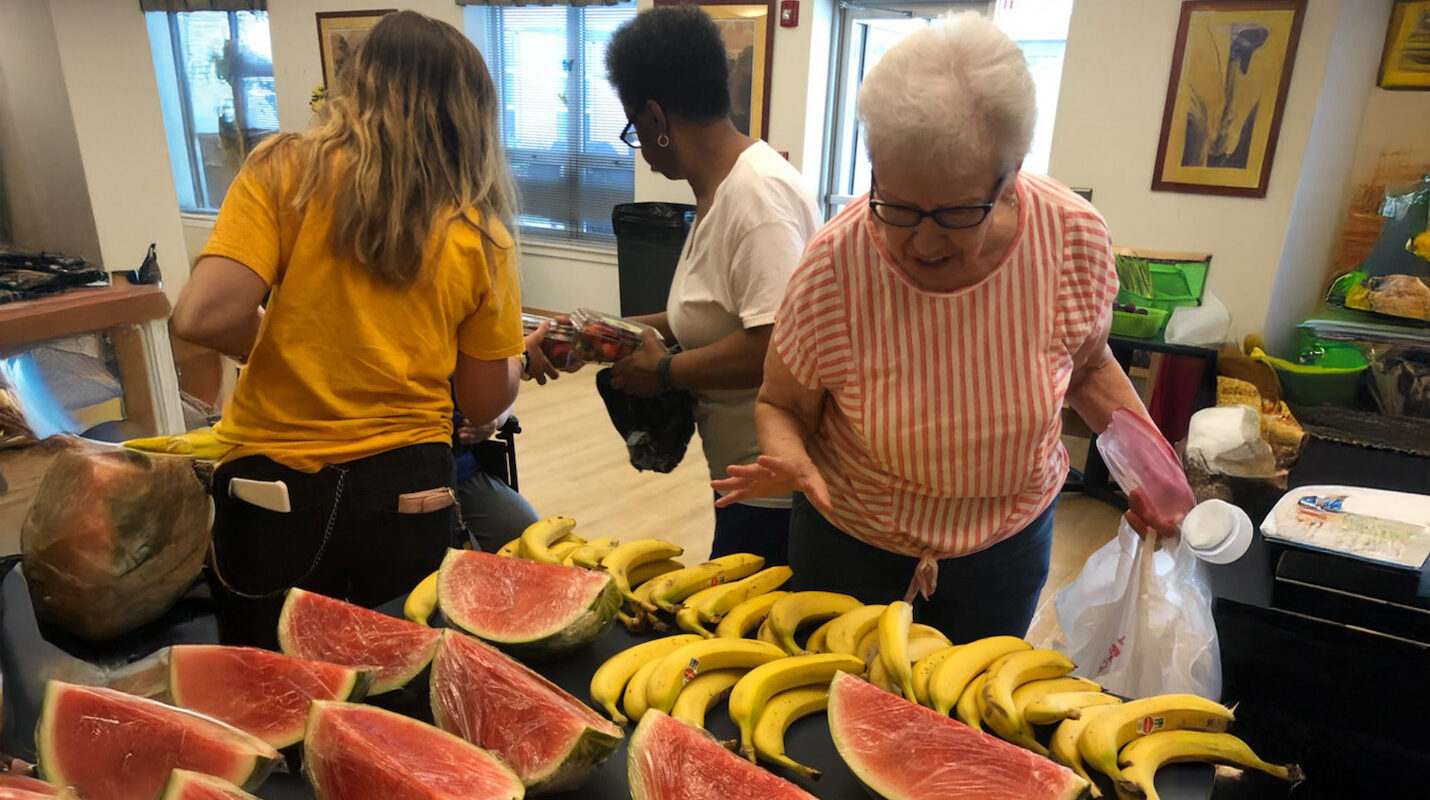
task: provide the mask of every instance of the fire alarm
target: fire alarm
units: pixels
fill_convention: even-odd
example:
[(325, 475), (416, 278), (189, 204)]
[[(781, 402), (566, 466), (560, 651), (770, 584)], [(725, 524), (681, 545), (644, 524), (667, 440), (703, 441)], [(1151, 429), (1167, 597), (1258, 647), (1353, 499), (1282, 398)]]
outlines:
[(782, 0), (780, 7), (779, 23), (781, 27), (797, 27), (799, 15), (799, 5), (798, 0)]

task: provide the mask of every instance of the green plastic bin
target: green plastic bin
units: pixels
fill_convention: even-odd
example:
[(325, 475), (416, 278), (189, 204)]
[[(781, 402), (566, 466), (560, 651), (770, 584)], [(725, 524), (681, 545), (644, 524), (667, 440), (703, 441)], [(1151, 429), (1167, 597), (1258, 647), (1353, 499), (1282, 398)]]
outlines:
[(1170, 312), (1154, 307), (1144, 306), (1145, 314), (1127, 312), (1114, 309), (1111, 330), (1112, 335), (1135, 338), (1154, 338), (1160, 333), (1170, 316)]
[(1360, 347), (1340, 343), (1313, 341), (1303, 343), (1300, 364), (1268, 355), (1256, 349), (1252, 355), (1275, 368), (1286, 401), (1291, 404), (1304, 406), (1327, 405), (1352, 405), (1356, 400), (1362, 377), (1369, 365)]
[(1143, 251), (1120, 249), (1114, 253), (1119, 260), (1131, 257), (1147, 260), (1152, 283), (1153, 295), (1148, 297), (1127, 289), (1119, 289), (1118, 303), (1131, 303), (1139, 307), (1161, 309), (1169, 314), (1177, 307), (1200, 305), (1204, 293), (1210, 265), (1211, 256), (1206, 254), (1180, 254), (1157, 251)]

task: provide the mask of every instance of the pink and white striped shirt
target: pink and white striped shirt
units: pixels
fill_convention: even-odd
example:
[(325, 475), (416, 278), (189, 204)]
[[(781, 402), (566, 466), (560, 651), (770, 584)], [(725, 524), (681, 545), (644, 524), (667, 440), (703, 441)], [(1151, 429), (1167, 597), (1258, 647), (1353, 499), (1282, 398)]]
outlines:
[(773, 333), (773, 344), (801, 385), (829, 393), (819, 429), (808, 444), (811, 456), (828, 483), (834, 510), (831, 523), (869, 544), (921, 559), (921, 573), (936, 559), (977, 552), (1021, 530), (1050, 505), (1065, 479), (1069, 460), (1061, 442), (1061, 407), (1072, 376), (1074, 354), (1107, 323), (1118, 286), (1105, 220), (1088, 203), (1050, 178), (1024, 173), (1017, 180), (1019, 219), (1015, 241), (1003, 263), (979, 284), (949, 293), (920, 290), (900, 271), (878, 237), (866, 202), (855, 200), (813, 238), (789, 286)]

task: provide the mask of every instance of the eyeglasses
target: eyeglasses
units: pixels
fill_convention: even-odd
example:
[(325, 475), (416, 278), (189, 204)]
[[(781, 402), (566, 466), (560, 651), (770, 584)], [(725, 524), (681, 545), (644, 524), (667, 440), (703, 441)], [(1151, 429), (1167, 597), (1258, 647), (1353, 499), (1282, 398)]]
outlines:
[(620, 140), (628, 146), (634, 149), (639, 149), (641, 146), (638, 133), (634, 126), (634, 120), (629, 120), (620, 135)]
[(874, 199), (874, 194), (877, 190), (877, 183), (871, 175), (871, 190), (869, 204), (872, 213), (881, 221), (892, 226), (907, 228), (917, 227), (926, 218), (931, 218), (942, 228), (956, 230), (978, 227), (991, 213), (1003, 188), (1007, 175), (999, 177), (990, 200), (984, 204), (941, 207), (929, 210), (904, 205), (888, 203)]

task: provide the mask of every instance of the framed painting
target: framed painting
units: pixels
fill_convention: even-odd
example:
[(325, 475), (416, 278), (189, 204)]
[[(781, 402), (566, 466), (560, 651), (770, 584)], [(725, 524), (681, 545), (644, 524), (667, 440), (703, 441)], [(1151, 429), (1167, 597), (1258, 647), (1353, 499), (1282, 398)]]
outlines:
[(1385, 89), (1406, 90), (1430, 90), (1430, 0), (1417, 0), (1413, 2), (1402, 0), (1394, 5), (1378, 77), (1378, 86)]
[(730, 73), (731, 120), (742, 133), (768, 140), (772, 56), (774, 41), (775, 0), (762, 3), (753, 3), (740, 0), (656, 0), (655, 5), (696, 5), (711, 16), (720, 30), (725, 44)]
[(341, 12), (320, 12), (316, 14), (320, 55), (324, 87), (330, 90), (335, 80), (348, 60), (370, 31), (385, 15), (392, 13), (393, 9)]
[(1193, 0), (1182, 4), (1152, 184), (1152, 190), (1250, 197), (1265, 197), (1307, 0)]

